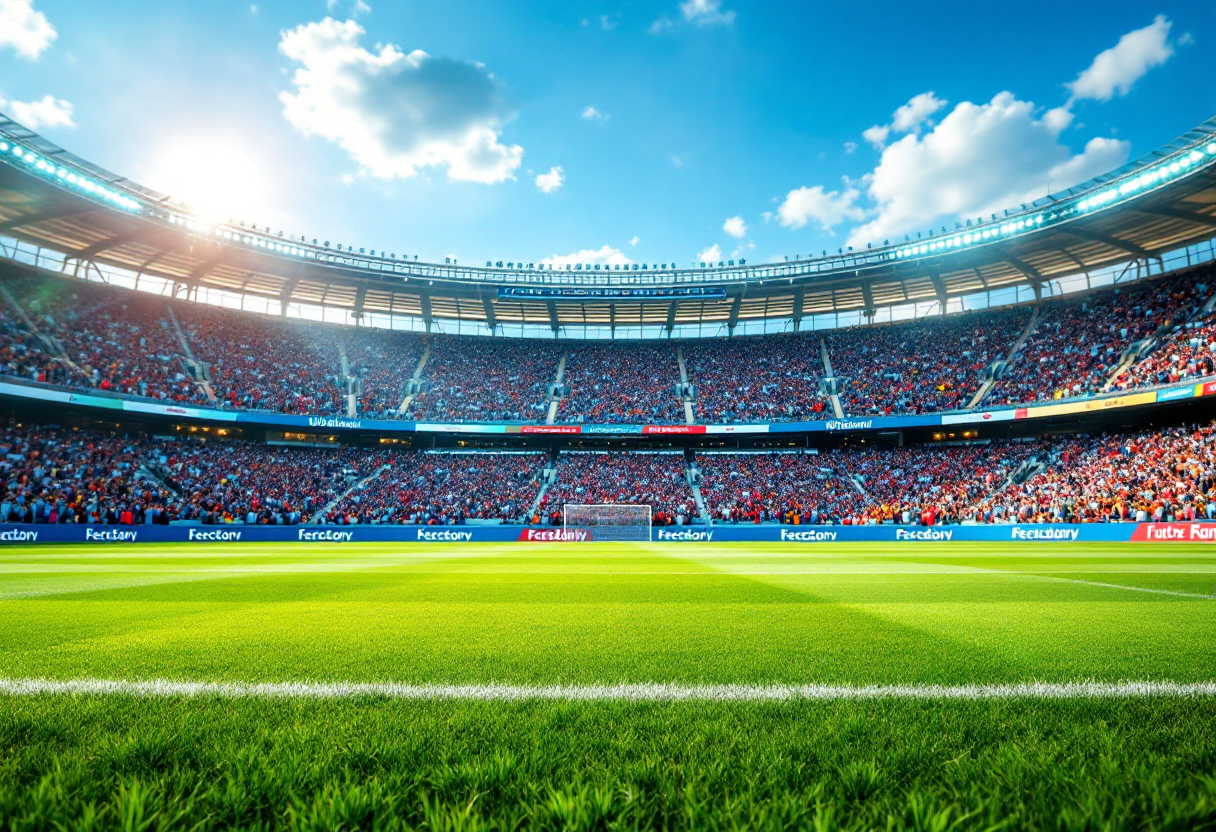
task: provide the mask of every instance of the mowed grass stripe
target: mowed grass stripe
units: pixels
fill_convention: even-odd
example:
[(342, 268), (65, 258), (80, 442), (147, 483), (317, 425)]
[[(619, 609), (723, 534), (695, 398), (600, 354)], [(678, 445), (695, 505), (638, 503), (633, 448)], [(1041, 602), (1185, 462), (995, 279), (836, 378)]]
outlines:
[(1045, 683), (1041, 682), (987, 685), (738, 685), (686, 685), (659, 683), (586, 685), (430, 684), (325, 682), (292, 682), (262, 683), (149, 680), (0, 678), (0, 696), (83, 695), (133, 697), (214, 697), (230, 699), (351, 699), (366, 698), (420, 700), (616, 702), (733, 701), (749, 702), (877, 700), (881, 699), (974, 701), (1020, 699), (1041, 699), (1045, 700), (1184, 697), (1216, 697), (1216, 681), (1189, 683), (1154, 681)]

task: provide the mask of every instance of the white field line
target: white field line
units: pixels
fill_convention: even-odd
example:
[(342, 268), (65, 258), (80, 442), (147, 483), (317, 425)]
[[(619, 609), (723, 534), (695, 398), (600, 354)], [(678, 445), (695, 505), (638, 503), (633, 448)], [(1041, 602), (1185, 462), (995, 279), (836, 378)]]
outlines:
[[(1216, 595), (1210, 594), (1191, 593), (1182, 591), (1101, 582), (1055, 576), (1020, 572), (1006, 573), (1050, 581), (1072, 583), (1104, 588), (1117, 589), (1198, 599), (1211, 600), (1216, 600)], [(1182, 573), (1127, 573), (1131, 574), (1184, 574)]]
[(1094, 682), (997, 684), (993, 685), (883, 685), (861, 686), (839, 685), (690, 685), (659, 683), (571, 685), (443, 684), (285, 682), (269, 683), (171, 681), (167, 680), (136, 681), (95, 679), (57, 680), (34, 678), (0, 678), (0, 696), (93, 695), (160, 698), (167, 697), (213, 697), (235, 699), (366, 699), (492, 701), (622, 701), (629, 702), (730, 701), (755, 702), (788, 701), (893, 700), (968, 701), (1027, 699), (1052, 700), (1095, 699), (1133, 699), (1171, 697), (1216, 697), (1216, 681), (1185, 683), (1144, 681), (1111, 683)]

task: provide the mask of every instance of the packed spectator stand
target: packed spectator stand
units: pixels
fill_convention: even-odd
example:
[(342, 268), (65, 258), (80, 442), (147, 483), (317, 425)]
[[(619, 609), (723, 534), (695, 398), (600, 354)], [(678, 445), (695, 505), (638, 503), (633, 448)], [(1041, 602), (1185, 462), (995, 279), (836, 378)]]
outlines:
[(653, 526), (703, 522), (690, 480), (699, 481), (706, 512), (714, 523), (844, 524), (900, 523), (907, 524), (1180, 521), (1216, 518), (1216, 425), (1022, 442), (826, 449), (821, 452), (699, 453), (691, 468), (680, 453), (563, 452), (554, 463), (546, 453), (453, 453), (381, 450), (374, 448), (303, 448), (214, 439), (204, 442), (11, 424), (0, 431), (0, 521), (25, 523), (164, 524), (383, 524), (450, 525), (477, 521), (563, 524), (563, 505), (609, 503), (651, 506)]
[(564, 504), (626, 504), (647, 505), (651, 507), (651, 521), (654, 526), (682, 525), (694, 522), (698, 515), (693, 494), (687, 479), (684, 458), (680, 453), (621, 453), (576, 452), (561, 454), (556, 465), (556, 477), (544, 497), (542, 512), (552, 525), (561, 525)]
[(671, 343), (607, 343), (581, 342), (569, 350), (563, 383), (569, 387), (570, 394), (562, 400), (559, 412), (563, 421), (595, 423), (680, 424), (685, 422), (683, 406), (675, 391), (681, 380), (675, 349)]
[(528, 518), (541, 487), (543, 466), (548, 456), (542, 453), (394, 453), (385, 458), (383, 470), (346, 494), (324, 518), (329, 523), (448, 525), (473, 520), (500, 520), (504, 522), (518, 522)]
[(490, 421), (544, 422), (546, 417), (547, 387), (553, 383), (563, 350), (560, 344), (550, 341), (504, 339), (466, 339), (453, 336), (439, 336), (430, 340), (430, 353), (422, 374), (430, 387), (411, 403), (408, 415), (416, 420), (465, 422)]
[(434, 421), (543, 422), (562, 365), (558, 422), (679, 425), (686, 421), (678, 353), (683, 355), (688, 380), (696, 390), (693, 421), (716, 423), (815, 420), (836, 416), (822, 379), (827, 373), (821, 342), (826, 345), (844, 416), (922, 414), (971, 407), (989, 371), (1000, 371), (980, 406), (1002, 406), (1165, 384), (1213, 375), (1216, 323), (1206, 305), (1216, 290), (1216, 276), (1211, 265), (1043, 303), (1024, 343), (1009, 357), (1036, 310), (1022, 306), (813, 333), (675, 341), (601, 342), (428, 335), (333, 325), (241, 312), (63, 277), (7, 276), (0, 294), (0, 373), (33, 383), (225, 409)]
[(840, 399), (847, 415), (900, 415), (965, 409), (979, 389), (985, 369), (1006, 356), (1030, 320), (1031, 312), (1026, 306), (980, 313), (973, 312), (873, 327), (848, 329), (830, 333), (826, 338), (835, 375), (842, 380)]
[(816, 420), (833, 415), (828, 400), (820, 391), (820, 380), (825, 374), (821, 356), (820, 337), (816, 334), (793, 334), (685, 342), (683, 353), (690, 381), (698, 387), (697, 408), (700, 421), (716, 423)]

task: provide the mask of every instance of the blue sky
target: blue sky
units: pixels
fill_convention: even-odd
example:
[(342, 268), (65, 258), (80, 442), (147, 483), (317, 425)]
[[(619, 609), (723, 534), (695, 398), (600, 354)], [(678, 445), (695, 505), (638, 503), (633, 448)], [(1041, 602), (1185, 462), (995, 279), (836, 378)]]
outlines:
[(229, 215), (295, 234), (429, 259), (595, 262), (614, 259), (689, 265), (704, 258), (774, 260), (882, 240), (994, 211), (1069, 185), (1149, 151), (1212, 115), (1216, 92), (1216, 15), (1210, 1), (978, 4), (756, 2), (700, 0), (610, 3), (341, 0), (154, 2), (71, 0), (0, 0), (0, 108), (77, 154), (222, 217)]

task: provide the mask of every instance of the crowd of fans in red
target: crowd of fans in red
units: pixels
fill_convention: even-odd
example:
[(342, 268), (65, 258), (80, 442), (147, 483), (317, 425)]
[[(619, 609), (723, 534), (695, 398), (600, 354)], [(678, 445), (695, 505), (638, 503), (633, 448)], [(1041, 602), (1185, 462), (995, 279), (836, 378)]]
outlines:
[(571, 391), (561, 402), (559, 420), (592, 423), (683, 424), (685, 420), (684, 408), (675, 390), (681, 379), (674, 346), (667, 343), (604, 343), (580, 342), (569, 349), (563, 382)]
[(322, 449), (277, 447), (243, 442), (227, 441), (167, 445), (162, 450), (163, 459), (155, 470), (162, 472), (165, 483), (179, 492), (175, 503), (177, 519), (199, 521), (205, 524), (232, 523), (294, 525), (315, 520), (317, 513), (349, 487), (375, 470), (379, 463), (380, 455), (360, 449)]
[(561, 525), (563, 521), (563, 507), (567, 504), (633, 504), (650, 506), (652, 526), (682, 525), (694, 522), (697, 516), (694, 497), (685, 475), (685, 466), (682, 453), (636, 453), (626, 454), (583, 452), (579, 453), (564, 453), (558, 458), (555, 480), (545, 494), (540, 513), (553, 525)]
[(1176, 383), (1189, 378), (1201, 378), (1216, 374), (1216, 315), (1209, 314), (1197, 320), (1177, 325), (1162, 337), (1162, 343), (1146, 358), (1139, 361), (1119, 377), (1115, 387), (1120, 389)]
[(343, 497), (327, 515), (324, 522), (341, 524), (360, 523), (438, 525), (459, 524), (471, 519), (518, 522), (528, 516), (541, 486), (543, 465), (548, 456), (541, 453), (502, 454), (496, 453), (397, 453), (385, 458), (385, 467), (379, 474)]
[[(162, 524), (179, 521), (207, 524), (458, 524), (473, 520), (562, 524), (564, 504), (610, 503), (650, 505), (653, 525), (683, 525), (700, 521), (682, 454), (565, 452), (557, 459), (555, 479), (538, 505), (548, 456), (540, 453), (451, 453), (278, 447), (235, 441), (180, 441), (10, 424), (0, 431), (0, 521), (33, 523)], [(1033, 442), (887, 448), (845, 448), (816, 453), (700, 453), (696, 462), (706, 513), (716, 522), (811, 524), (905, 524), (1172, 521), (1216, 519), (1216, 423), (1198, 427)]]
[(845, 448), (823, 453), (699, 454), (697, 463), (704, 476), (700, 488), (707, 511), (716, 522), (767, 522), (857, 525), (875, 523), (931, 524), (969, 520), (969, 507), (998, 487), (1038, 450), (1036, 445), (1022, 443), (960, 446), (928, 446), (897, 448)]
[(152, 481), (139, 476), (143, 462), (157, 452), (156, 444), (147, 440), (90, 433), (9, 425), (0, 431), (0, 521), (34, 523), (165, 524), (176, 515), (176, 495)]
[(685, 342), (682, 349), (689, 380), (697, 386), (697, 410), (701, 421), (715, 423), (813, 420), (833, 416), (827, 396), (820, 393), (820, 380), (824, 375), (819, 336), (797, 334)]
[(915, 414), (967, 408), (980, 387), (986, 367), (1005, 358), (1030, 320), (1031, 310), (1023, 307), (979, 313), (973, 312), (874, 327), (839, 330), (826, 335), (834, 373), (841, 379), (841, 402), (846, 415), (890, 415)]
[(375, 329), (358, 329), (343, 332), (339, 342), (346, 355), (348, 375), (362, 380), (356, 413), (371, 418), (397, 418), (406, 395), (409, 383), (416, 369), (423, 350), (422, 340), (413, 334), (398, 333)]
[(429, 389), (413, 401), (407, 414), (411, 419), (431, 421), (520, 421), (543, 422), (546, 417), (547, 387), (554, 382), (562, 351), (562, 346), (552, 341), (505, 339), (471, 339), (441, 335), (431, 340), (431, 351), (422, 376), (430, 383)]
[[(986, 402), (1013, 404), (1044, 399), (1086, 395), (1102, 392), (1128, 346), (1156, 335), (1162, 327), (1182, 326), (1211, 295), (1213, 274), (1210, 266), (1139, 284), (1097, 292), (1085, 298), (1055, 304), (1045, 311), (1028, 340), (994, 387)], [(1158, 383), (1143, 375), (1129, 377), (1130, 386)]]
[[(362, 416), (397, 417), (424, 348), (431, 351), (420, 378), (424, 391), (412, 400), (404, 418), (432, 421), (544, 421), (548, 391), (562, 354), (568, 356), (563, 381), (569, 392), (558, 408), (560, 421), (677, 424), (685, 422), (674, 343), (570, 342), (428, 336), (291, 321), (167, 299), (83, 281), (6, 276), (0, 303), (0, 374), (61, 386), (84, 387), (163, 401), (302, 414), (345, 414), (348, 376), (362, 381), (357, 410)], [(1113, 384), (1122, 390), (1211, 375), (1216, 369), (1216, 321), (1197, 315), (1212, 294), (1216, 276), (1208, 265), (1078, 299), (1047, 304), (1033, 332), (990, 392), (985, 404), (1011, 404), (1101, 392), (1127, 348), (1140, 341), (1150, 345)], [(969, 406), (987, 367), (1006, 357), (1032, 313), (1026, 306), (824, 333), (845, 416), (935, 412)], [(818, 383), (825, 372), (818, 334), (791, 334), (682, 342), (688, 378), (697, 388), (696, 413), (701, 422), (775, 421), (831, 418), (834, 412)]]
[(1199, 519), (1216, 519), (1216, 424), (1193, 428), (1177, 428), (1126, 435), (1107, 435), (1090, 438), (1059, 440), (1052, 449), (1050, 465), (1027, 481), (976, 505), (976, 520), (983, 522), (1050, 522), (1189, 521)]

